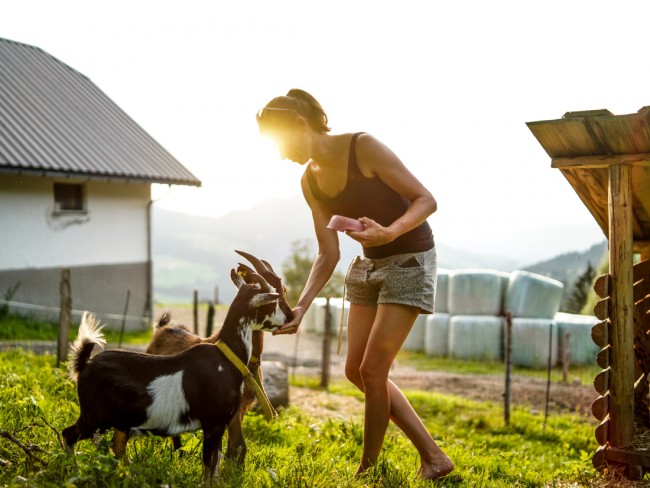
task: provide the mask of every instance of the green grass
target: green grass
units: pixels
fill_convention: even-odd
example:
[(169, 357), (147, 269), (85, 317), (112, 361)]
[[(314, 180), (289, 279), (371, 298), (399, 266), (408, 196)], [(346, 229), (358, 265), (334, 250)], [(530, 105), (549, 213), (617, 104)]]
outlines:
[[(400, 351), (397, 360), (400, 364), (412, 366), (419, 370), (443, 371), (460, 374), (474, 374), (503, 375), (505, 370), (504, 361), (472, 361), (448, 358), (433, 357), (422, 353), (407, 351)], [(593, 365), (571, 365), (568, 374), (568, 381), (578, 378), (582, 384), (591, 384), (596, 376), (602, 369), (595, 362), (595, 357)], [(513, 366), (512, 374), (531, 377), (545, 380), (547, 376), (547, 370)], [(562, 382), (562, 367), (559, 365), (551, 369), (551, 382)]]
[[(221, 487), (310, 487), (327, 488), (376, 486), (381, 487), (427, 487), (438, 486), (497, 487), (588, 486), (597, 476), (591, 465), (591, 456), (596, 447), (592, 419), (574, 414), (551, 414), (545, 429), (543, 416), (521, 408), (513, 408), (510, 427), (503, 425), (501, 406), (428, 392), (406, 391), (407, 395), (440, 445), (457, 464), (456, 476), (446, 482), (427, 483), (416, 480), (419, 456), (397, 427), (389, 426), (380, 463), (362, 479), (354, 479), (354, 474), (362, 450), (363, 424), (340, 411), (328, 417), (313, 418), (297, 404), (283, 411), (277, 419), (268, 424), (258, 413), (249, 413), (244, 425), (248, 448), (247, 462), (244, 468), (223, 461), (221, 473)], [(19, 349), (0, 354), (0, 461), (4, 466), (0, 471), (0, 486), (127, 486), (197, 486), (201, 471), (201, 433), (184, 434), (184, 457), (172, 452), (170, 442), (147, 436), (132, 439), (124, 461), (115, 460), (108, 449), (110, 434), (76, 444), (74, 457), (61, 448), (59, 432), (75, 421), (79, 412), (75, 387), (65, 376), (64, 365), (57, 369), (52, 355), (37, 356)], [(360, 395), (344, 382), (332, 384), (329, 394)], [(301, 386), (315, 387), (312, 379), (296, 379)], [(31, 453), (26, 453), (9, 436), (22, 443)]]

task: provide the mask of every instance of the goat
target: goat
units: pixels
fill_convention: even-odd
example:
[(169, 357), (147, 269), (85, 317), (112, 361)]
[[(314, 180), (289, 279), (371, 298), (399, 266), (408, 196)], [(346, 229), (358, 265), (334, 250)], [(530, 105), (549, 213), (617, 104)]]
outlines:
[[(61, 432), (68, 450), (80, 440), (91, 438), (95, 432), (114, 428), (124, 433), (149, 433), (166, 436), (202, 429), (204, 434), (202, 459), (204, 478), (213, 477), (218, 473), (223, 433), (240, 405), (244, 376), (219, 348), (209, 344), (199, 344), (181, 353), (171, 356), (157, 356), (121, 350), (105, 351), (89, 359), (95, 344), (102, 345), (104, 340), (96, 318), (92, 314), (84, 313), (78, 336), (72, 347), (69, 362), (69, 376), (77, 383), (80, 411), (79, 419)], [(274, 292), (264, 278), (257, 274), (251, 276), (252, 284), (245, 283), (233, 268), (231, 278), (238, 290), (221, 328), (220, 341), (227, 345), (244, 364), (248, 363), (251, 353), (251, 330), (273, 330), (287, 323), (287, 317), (278, 306), (279, 294)]]
[[(192, 333), (187, 326), (179, 324), (171, 324), (171, 316), (165, 312), (156, 324), (152, 339), (147, 348), (145, 353), (157, 355), (170, 355), (179, 353), (197, 344), (203, 343), (214, 344), (219, 339), (220, 331), (206, 338), (202, 338)], [(244, 464), (247, 448), (243, 434), (242, 423), (244, 417), (256, 398), (255, 393), (249, 385), (245, 384), (239, 409), (228, 425), (228, 439), (226, 453), (226, 458), (235, 459), (240, 464)], [(235, 251), (249, 261), (260, 275), (281, 295), (278, 301), (278, 306), (290, 322), (293, 318), (293, 313), (286, 299), (286, 292), (281, 279), (275, 272), (269, 263), (243, 251)], [(252, 353), (248, 364), (248, 368), (262, 386), (261, 358), (263, 350), (263, 342), (264, 336), (262, 331), (253, 331), (252, 338)], [(124, 433), (116, 430), (113, 439), (113, 451), (124, 453), (129, 438)], [(254, 271), (243, 263), (238, 263), (237, 273), (248, 283), (252, 282), (250, 277), (254, 275)], [(172, 437), (174, 450), (178, 450), (182, 446), (179, 434)]]

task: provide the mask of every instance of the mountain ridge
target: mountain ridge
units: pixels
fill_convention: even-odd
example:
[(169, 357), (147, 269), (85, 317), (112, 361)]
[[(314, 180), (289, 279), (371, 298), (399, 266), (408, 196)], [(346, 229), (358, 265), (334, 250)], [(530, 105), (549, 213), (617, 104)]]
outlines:
[[(170, 303), (189, 303), (194, 290), (198, 290), (201, 299), (228, 303), (234, 295), (234, 288), (230, 281), (229, 272), (242, 258), (233, 251), (240, 249), (269, 261), (278, 273), (291, 251), (292, 243), (299, 240), (307, 240), (315, 256), (317, 247), (309, 208), (300, 197), (280, 198), (268, 198), (247, 210), (232, 212), (216, 218), (188, 214), (154, 207), (152, 220), (154, 275), (154, 297), (157, 302)], [(438, 266), (445, 269), (488, 268), (509, 272), (515, 269), (523, 269), (517, 261), (506, 257), (482, 253), (451, 246), (437, 240)], [(338, 267), (343, 273), (355, 255), (361, 253), (360, 244), (343, 234), (339, 234), (341, 257)]]

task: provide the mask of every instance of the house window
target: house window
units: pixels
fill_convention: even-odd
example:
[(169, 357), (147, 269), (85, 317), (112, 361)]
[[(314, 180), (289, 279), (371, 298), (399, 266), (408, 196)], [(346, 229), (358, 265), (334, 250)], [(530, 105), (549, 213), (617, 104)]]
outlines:
[(82, 184), (54, 183), (55, 212), (82, 212), (85, 210), (84, 205), (84, 189)]

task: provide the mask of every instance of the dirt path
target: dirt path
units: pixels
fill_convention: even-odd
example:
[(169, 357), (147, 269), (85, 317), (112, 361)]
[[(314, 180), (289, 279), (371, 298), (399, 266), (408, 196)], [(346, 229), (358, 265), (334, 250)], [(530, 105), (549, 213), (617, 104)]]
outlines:
[[(504, 378), (500, 375), (457, 374), (437, 371), (420, 371), (397, 362), (392, 369), (391, 377), (402, 389), (413, 389), (457, 395), (468, 399), (503, 404)], [(289, 365), (291, 371), (304, 376), (320, 377), (323, 346), (323, 337), (312, 333), (302, 332), (298, 335), (266, 336), (264, 352), (264, 360), (280, 360)], [(569, 411), (590, 414), (592, 402), (598, 397), (592, 385), (552, 383), (549, 392), (549, 411)], [(513, 376), (511, 384), (511, 404), (525, 406), (543, 412), (546, 406), (547, 388), (546, 381), (529, 377)], [(344, 400), (335, 399), (333, 395), (326, 394), (324, 398), (319, 399), (317, 391), (313, 394), (293, 388), (290, 396), (291, 401), (325, 413), (335, 411), (333, 405)], [(344, 378), (345, 340), (341, 355), (336, 355), (337, 337), (331, 339), (331, 378)], [(174, 320), (189, 325), (193, 324), (191, 307), (172, 310), (155, 310), (157, 318), (164, 311), (170, 311)], [(226, 311), (218, 308), (214, 327), (220, 326)], [(352, 399), (345, 408), (351, 408), (359, 400)], [(205, 325), (199, 316), (199, 327), (203, 332)]]

